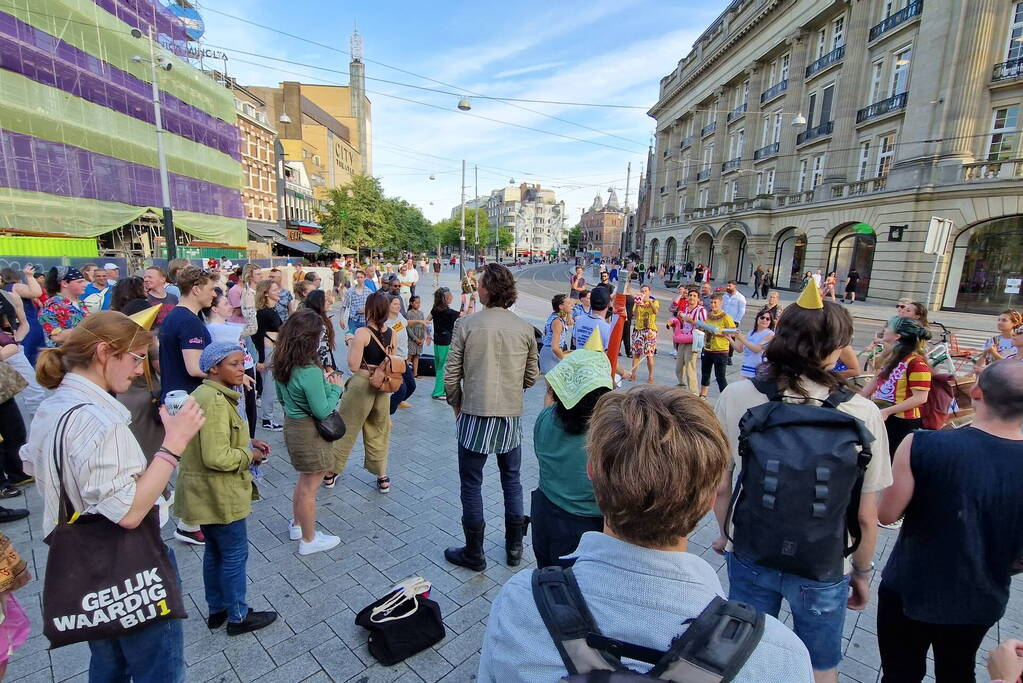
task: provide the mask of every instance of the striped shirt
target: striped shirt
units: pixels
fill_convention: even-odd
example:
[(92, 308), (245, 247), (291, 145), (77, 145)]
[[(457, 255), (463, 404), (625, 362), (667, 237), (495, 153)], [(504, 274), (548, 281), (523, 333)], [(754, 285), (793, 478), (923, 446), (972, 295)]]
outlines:
[[(891, 405), (898, 404), (912, 397), (912, 390), (929, 391), (931, 387), (931, 371), (923, 357), (917, 354), (912, 354), (906, 358), (895, 367), (889, 375), (877, 377), (879, 382), (873, 398)], [(917, 406), (906, 411), (896, 413), (894, 416), (905, 419), (919, 419), (922, 415), (921, 407)]]
[(32, 421), (27, 442), (20, 450), (22, 460), (32, 464), (44, 505), (42, 525), (44, 538), (56, 524), (60, 497), (53, 452), (55, 426), (60, 417), (76, 405), (85, 404), (69, 417), (64, 442), (65, 464), (64, 480), (69, 498), (75, 511), (101, 514), (114, 522), (119, 522), (130, 510), (136, 491), (136, 478), (147, 468), (147, 461), (129, 426), (131, 419), (130, 411), (102, 388), (80, 375), (68, 373), (60, 385), (46, 401), (42, 402)]
[(462, 413), (458, 416), (457, 424), (458, 444), (473, 452), (485, 454), (501, 454), (506, 453), (521, 445), (522, 437), (521, 421), (519, 416), (511, 417), (479, 416)]

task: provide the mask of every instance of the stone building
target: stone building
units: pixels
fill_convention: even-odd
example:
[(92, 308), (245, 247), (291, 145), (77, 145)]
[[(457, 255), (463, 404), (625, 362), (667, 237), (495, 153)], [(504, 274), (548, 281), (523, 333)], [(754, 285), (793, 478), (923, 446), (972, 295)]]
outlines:
[(595, 196), (594, 201), (590, 208), (582, 213), (580, 220), (580, 248), (591, 255), (606, 259), (620, 258), (621, 254), (622, 236), (625, 224), (625, 213), (620, 205), (615, 191), (611, 188), (607, 205), (604, 204), (599, 194)]
[(486, 209), (490, 226), (503, 226), (512, 233), (514, 246), (512, 253), (520, 257), (541, 256), (564, 249), (567, 245), (566, 215), (564, 201), (558, 201), (553, 190), (541, 188), (539, 184), (521, 183), (492, 191), (486, 203)]
[[(643, 254), (647, 262), (690, 260), (711, 265), (715, 279), (748, 281), (757, 264), (773, 269), (778, 287), (793, 290), (806, 270), (836, 271), (841, 283), (853, 265), (861, 275), (858, 297), (890, 302), (904, 295), (936, 307), (992, 313), (1011, 304), (1012, 281), (1023, 274), (1023, 202), (1020, 197), (1023, 163), (1019, 149), (1019, 117), (1023, 91), (1023, 2), (996, 0), (734, 0), (660, 84), (659, 101), (648, 113), (657, 120), (651, 213), (647, 222)], [(923, 252), (931, 216), (952, 220), (954, 227), (942, 253), (936, 256)]]

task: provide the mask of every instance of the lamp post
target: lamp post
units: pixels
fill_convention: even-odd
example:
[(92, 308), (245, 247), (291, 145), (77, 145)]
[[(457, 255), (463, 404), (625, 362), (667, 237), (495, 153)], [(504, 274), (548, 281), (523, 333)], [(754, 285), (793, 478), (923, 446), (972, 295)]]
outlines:
[(475, 210), (475, 235), (474, 242), (475, 248), (474, 263), (474, 267), (478, 269), (480, 256), (479, 251), (479, 229), (478, 178), (478, 166), (474, 165), (475, 186), (474, 203), (476, 205)]
[(465, 238), (465, 173), (465, 159), (462, 160), (461, 183), (461, 216), (460, 239), (459, 261), (460, 279), (464, 277), (465, 273), (464, 260)]
[[(176, 240), (170, 196), (168, 172), (165, 153), (164, 144), (160, 95), (157, 77), (157, 68), (169, 72), (173, 67), (172, 63), (164, 57), (156, 55), (153, 37), (150, 31), (149, 40), (149, 47), (150, 55), (148, 60), (142, 56), (136, 55), (131, 58), (133, 62), (140, 63), (148, 61), (151, 71), (151, 95), (154, 108), (155, 127), (157, 136), (157, 151), (161, 190), (164, 233), (168, 261), (177, 258), (176, 251)], [(142, 32), (137, 28), (131, 30), (131, 35), (137, 39), (143, 38)]]

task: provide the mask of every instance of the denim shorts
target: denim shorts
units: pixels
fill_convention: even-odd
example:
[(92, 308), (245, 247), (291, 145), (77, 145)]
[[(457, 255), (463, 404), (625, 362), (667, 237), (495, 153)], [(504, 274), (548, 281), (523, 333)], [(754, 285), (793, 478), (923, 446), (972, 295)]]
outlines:
[(733, 553), (728, 553), (727, 560), (729, 583), (729, 598), (747, 603), (774, 617), (778, 617), (783, 597), (788, 603), (793, 616), (793, 630), (808, 649), (813, 670), (824, 671), (837, 667), (842, 658), (842, 635), (849, 591), (849, 577), (845, 576), (839, 582), (818, 582), (800, 576), (762, 567)]

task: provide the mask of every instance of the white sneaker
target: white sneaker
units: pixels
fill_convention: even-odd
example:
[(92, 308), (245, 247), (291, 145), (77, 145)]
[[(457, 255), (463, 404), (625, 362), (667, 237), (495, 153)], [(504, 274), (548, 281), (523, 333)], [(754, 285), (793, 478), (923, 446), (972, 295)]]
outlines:
[(294, 541), (302, 539), (302, 531), (300, 525), (296, 525), (289, 521), (288, 527), (290, 540)]
[(308, 555), (323, 551), (329, 550), (339, 545), (340, 541), (339, 537), (325, 534), (317, 531), (313, 540), (309, 542), (300, 539), (299, 550), (299, 555)]
[(884, 524), (878, 521), (878, 526), (882, 528), (892, 530), (896, 530), (901, 528), (903, 524), (903, 519), (901, 518), (890, 524)]

